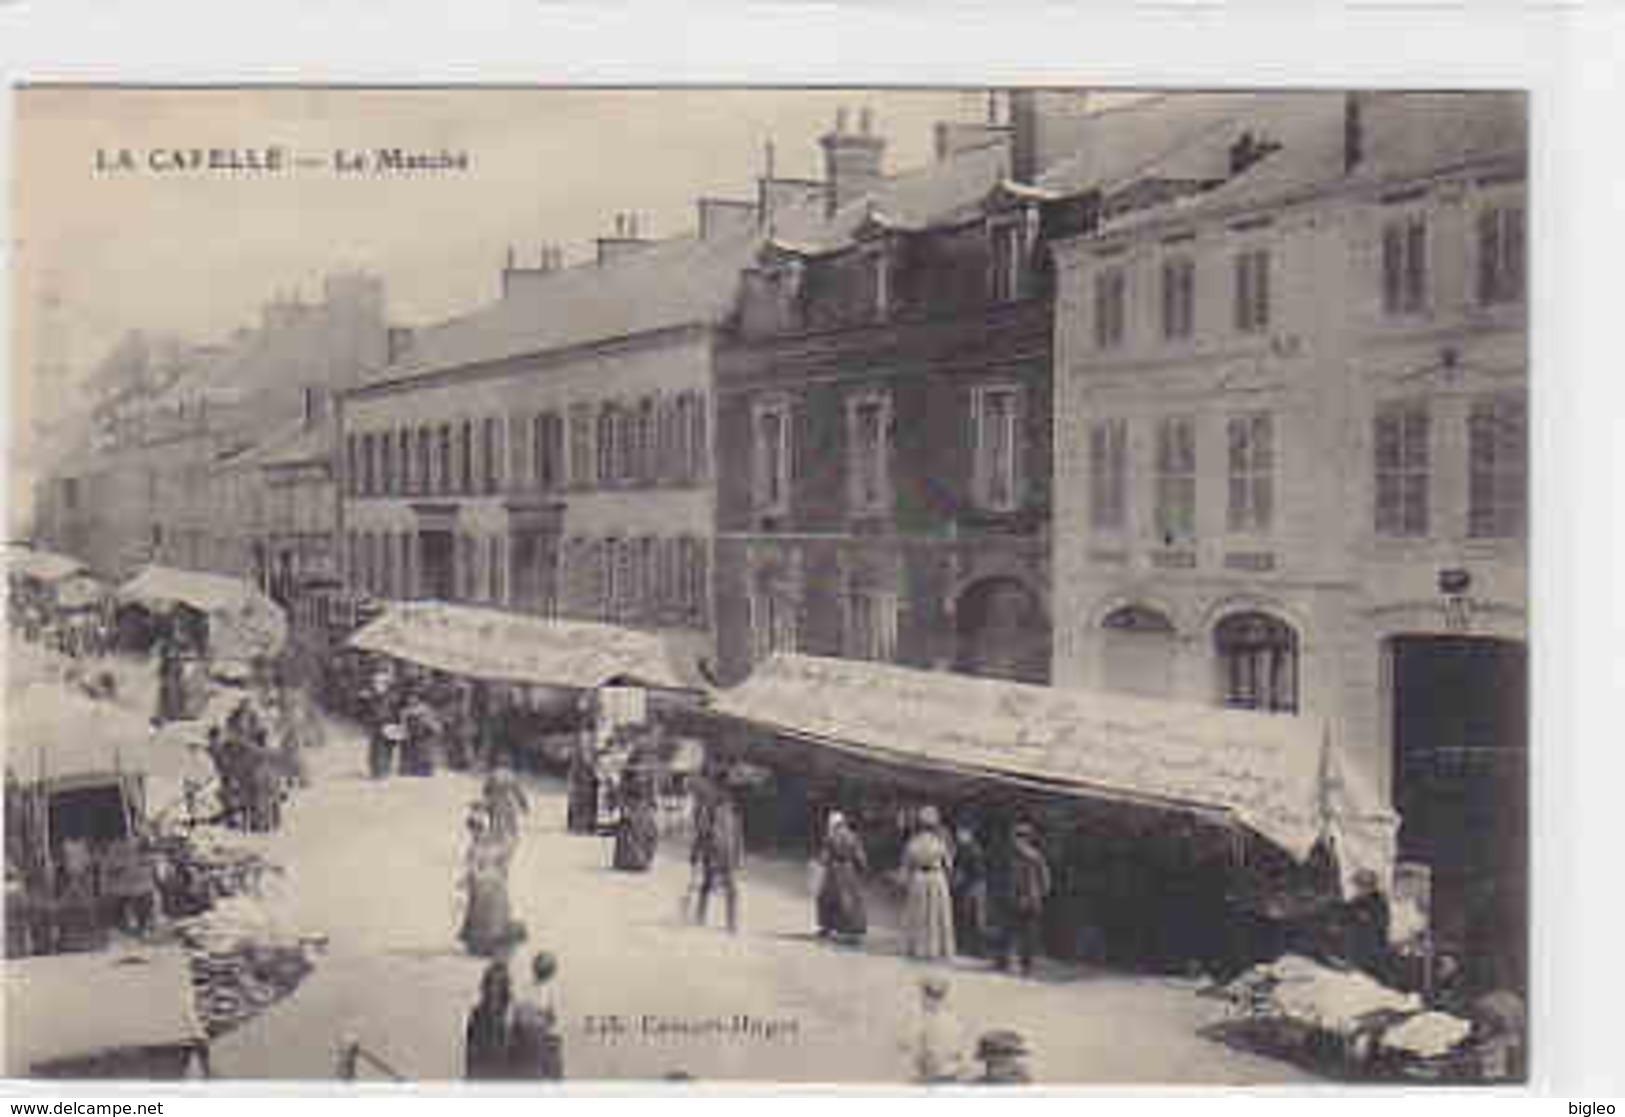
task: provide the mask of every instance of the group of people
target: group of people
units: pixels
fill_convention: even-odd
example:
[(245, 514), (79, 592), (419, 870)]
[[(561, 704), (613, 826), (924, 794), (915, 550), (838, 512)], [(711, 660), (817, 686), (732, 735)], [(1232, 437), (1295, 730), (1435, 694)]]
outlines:
[(1033, 1081), (1028, 1062), (1030, 1053), (1023, 1035), (1011, 1029), (996, 1029), (980, 1035), (974, 1051), (974, 1059), (982, 1064), (981, 1074), (976, 1074), (967, 1048), (963, 1026), (948, 1004), (950, 987), (946, 979), (933, 975), (921, 980), (919, 1015), (904, 1044), (916, 1084), (930, 1086), (969, 1083), (996, 1085), (1022, 1085)]
[(273, 690), (257, 701), (244, 697), (221, 724), (208, 728), (206, 750), (216, 772), (222, 819), (228, 826), (260, 834), (280, 828), (282, 807), (292, 790), (306, 781), (302, 749), (308, 746), (293, 696)]
[(564, 1053), (560, 1027), (560, 1013), (553, 993), (558, 961), (546, 951), (535, 954), (530, 967), (532, 988), (527, 995), (517, 994), (507, 960), (492, 960), (482, 974), (479, 1000), (468, 1015), (465, 1030), (465, 1078), (472, 1080), (563, 1080), (564, 1074)]
[[(1045, 903), (1053, 888), (1052, 875), (1035, 827), (1022, 821), (1012, 827), (1002, 864), (995, 867), (972, 827), (963, 824), (950, 833), (937, 807), (926, 805), (913, 813), (899, 867), (904, 891), (901, 934), (906, 955), (923, 960), (951, 958), (960, 953), (993, 959), (1002, 970), (1018, 964), (1022, 974), (1030, 973), (1041, 942)], [(816, 920), (820, 936), (846, 942), (861, 940), (868, 930), (863, 884), (870, 865), (863, 841), (843, 812), (831, 812), (819, 856), (820, 881), (816, 896)]]

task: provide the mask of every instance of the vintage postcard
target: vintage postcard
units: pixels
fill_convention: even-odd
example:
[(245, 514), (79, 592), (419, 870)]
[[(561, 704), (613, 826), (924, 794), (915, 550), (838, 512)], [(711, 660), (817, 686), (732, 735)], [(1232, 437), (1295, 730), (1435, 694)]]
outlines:
[(25, 85), (14, 93), (16, 259), (5, 653), (5, 1077), (217, 1080), (1227, 1086), (1524, 1082), (1529, 1035), (1527, 95), (1411, 89), (138, 87)]

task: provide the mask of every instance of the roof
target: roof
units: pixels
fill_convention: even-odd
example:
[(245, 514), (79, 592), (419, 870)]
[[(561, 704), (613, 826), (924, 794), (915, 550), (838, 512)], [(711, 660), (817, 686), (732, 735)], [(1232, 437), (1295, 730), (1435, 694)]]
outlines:
[(1083, 796), (1222, 810), (1301, 859), (1322, 832), (1321, 775), (1327, 728), (1317, 718), (1273, 715), (1046, 687), (863, 662), (779, 654), (762, 663), (745, 682), (716, 696), (714, 711), (804, 737), (857, 748), (900, 765), (926, 765), (1045, 781)]
[(305, 463), (325, 458), (330, 450), (330, 430), (326, 421), (310, 423), (301, 417), (283, 424), (261, 440), (230, 459), (230, 466), (268, 467)]
[(5, 767), (23, 782), (47, 782), (121, 776), (154, 776), (175, 781), (189, 775), (206, 779), (209, 767), (182, 749), (165, 747), (156, 742), (148, 722), (137, 713), (111, 702), (94, 700), (59, 681), (40, 681), (25, 686), (8, 696), (5, 714)]
[(1379, 183), (1416, 178), (1490, 159), (1524, 156), (1527, 146), (1527, 104), (1523, 94), (1488, 91), (1444, 93), (1384, 92), (1365, 94), (1362, 113), (1362, 158), (1352, 173), (1345, 171), (1345, 93), (1257, 94), (1252, 102), (1164, 160), (1143, 169), (1143, 176), (1163, 175), (1171, 165), (1193, 166), (1203, 160), (1224, 159), (1231, 143), (1245, 130), (1282, 146), (1237, 175), (1221, 174), (1227, 180), (1216, 187), (1124, 216), (1108, 225), (1108, 230), (1128, 229), (1154, 221), (1272, 204), (1339, 183)]
[(180, 603), (207, 614), (209, 621), (210, 652), (218, 659), (249, 659), (279, 650), (287, 638), (287, 622), (282, 609), (252, 585), (242, 579), (159, 566), (148, 566), (118, 589), (119, 599), (157, 610), (167, 610)]
[(733, 310), (742, 272), (749, 264), (762, 238), (754, 228), (703, 239), (690, 235), (663, 241), (615, 259), (563, 269), (539, 282), (521, 286), (504, 298), (472, 313), (417, 332), (405, 360), (381, 371), (370, 383), (390, 382), (459, 367), (602, 342), (673, 327), (721, 323)]
[(660, 635), (606, 624), (549, 619), (437, 602), (391, 602), (384, 614), (354, 634), (348, 643), (354, 648), (390, 656), (456, 675), (487, 680), (590, 689), (624, 678), (659, 687), (694, 689), (678, 668), (685, 654)]
[(83, 1059), (101, 1053), (138, 1048), (200, 1045), (207, 1039), (196, 1012), (188, 955), (177, 947), (129, 953), (83, 953), (8, 959), (4, 965), (5, 1037), (5, 1072), (8, 1077), (24, 1077), (51, 1062)]

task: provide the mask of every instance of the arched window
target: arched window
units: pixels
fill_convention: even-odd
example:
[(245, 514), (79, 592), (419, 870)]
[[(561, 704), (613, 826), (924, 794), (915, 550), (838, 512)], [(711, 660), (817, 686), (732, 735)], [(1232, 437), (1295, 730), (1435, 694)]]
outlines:
[(1223, 701), (1228, 707), (1271, 712), (1296, 712), (1298, 708), (1298, 642), (1296, 632), (1282, 621), (1259, 612), (1245, 612), (1226, 617), (1215, 629), (1215, 649), (1220, 664)]
[(1175, 663), (1177, 648), (1175, 628), (1168, 618), (1156, 609), (1140, 605), (1128, 605), (1115, 610), (1102, 621), (1104, 636), (1101, 647), (1101, 683), (1107, 691), (1161, 698), (1170, 697), (1175, 691)]

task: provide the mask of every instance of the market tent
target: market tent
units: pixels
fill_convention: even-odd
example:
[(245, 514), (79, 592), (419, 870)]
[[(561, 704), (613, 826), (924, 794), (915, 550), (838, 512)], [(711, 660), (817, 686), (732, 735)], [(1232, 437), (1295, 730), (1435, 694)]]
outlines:
[(44, 583), (58, 582), (86, 569), (85, 565), (76, 559), (53, 552), (14, 546), (6, 549), (6, 564), (9, 573)]
[(107, 701), (97, 701), (57, 683), (43, 682), (24, 687), (8, 698), (5, 714), (5, 767), (24, 783), (46, 783), (106, 777), (153, 777), (165, 782), (209, 775), (208, 765), (183, 748), (159, 745), (148, 723), (132, 711)]
[(287, 621), (281, 608), (252, 585), (238, 578), (158, 566), (148, 566), (119, 589), (119, 599), (158, 612), (167, 612), (179, 603), (208, 617), (210, 652), (215, 658), (246, 660), (278, 652), (287, 640)]
[(691, 689), (697, 684), (683, 681), (671, 650), (659, 635), (603, 624), (549, 619), (435, 602), (405, 602), (389, 604), (383, 615), (353, 634), (349, 642), (353, 648), (397, 658), (455, 675), (489, 681), (591, 689), (617, 679), (671, 689)]
[(188, 956), (179, 949), (160, 949), (125, 955), (102, 953), (60, 955), (10, 959), (4, 965), (5, 1035), (5, 1072), (8, 1077), (29, 1077), (49, 1069), (52, 1064), (81, 1064), (100, 1055), (144, 1049), (202, 1048), (207, 1040), (196, 1013)]
[[(933, 768), (963, 777), (1018, 778), (1078, 796), (1223, 813), (1302, 860), (1326, 832), (1325, 756), (1331, 745), (1326, 725), (1314, 717), (1264, 714), (1038, 686), (861, 662), (777, 653), (761, 664), (743, 684), (716, 695), (713, 711), (896, 766)], [(1345, 797), (1362, 794), (1360, 787), (1348, 782), (1340, 786)]]

